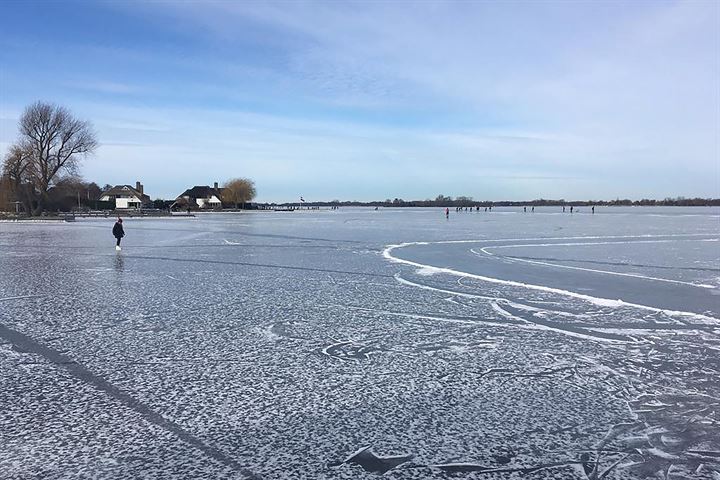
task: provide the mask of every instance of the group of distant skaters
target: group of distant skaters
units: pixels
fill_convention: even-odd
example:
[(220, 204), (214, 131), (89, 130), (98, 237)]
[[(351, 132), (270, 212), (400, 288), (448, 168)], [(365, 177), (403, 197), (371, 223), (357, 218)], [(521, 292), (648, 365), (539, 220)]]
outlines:
[[(569, 212), (572, 213), (574, 213), (574, 206), (571, 205), (569, 208)], [(595, 206), (591, 206), (591, 213), (594, 214), (595, 212)], [(566, 211), (566, 207), (564, 205), (562, 209), (563, 213), (567, 212)]]
[[(455, 210), (457, 212), (470, 211), (470, 212), (474, 211), (478, 211), (479, 212), (481, 207), (479, 206), (471, 206), (469, 207), (456, 207)], [(492, 211), (492, 206), (488, 207), (484, 207), (484, 211)], [(446, 213), (449, 213), (449, 208), (446, 208)]]
[[(479, 206), (474, 206), (476, 207), (469, 206), (471, 207), (456, 207), (455, 210), (456, 212), (471, 211), (469, 212), (475, 211), (479, 212), (481, 207)], [(492, 211), (492, 206), (488, 207), (484, 207), (484, 211), (486, 212), (488, 211)], [(448, 207), (446, 207), (445, 212), (446, 216), (449, 216), (450, 211)]]
[[(473, 207), (472, 206), (468, 207), (456, 207), (455, 210), (457, 212), (470, 212), (474, 211), (479, 212), (481, 207), (477, 206)], [(445, 214), (448, 218), (450, 212), (449, 207), (445, 207)], [(492, 206), (484, 207), (484, 212), (492, 211)], [(572, 204), (569, 208), (569, 212), (573, 214), (575, 209)], [(594, 214), (595, 212), (595, 206), (591, 206), (591, 213)], [(531, 213), (534, 213), (535, 209), (535, 206), (531, 206)], [(562, 212), (565, 213), (566, 211), (566, 206), (562, 206)], [(523, 212), (527, 212), (527, 206), (523, 206)]]
[[(476, 207), (469, 206), (471, 207), (456, 207), (455, 210), (457, 212), (469, 211), (471, 212), (474, 210), (478, 212), (479, 212), (481, 207), (479, 206), (474, 206)], [(492, 211), (492, 206), (488, 206), (490, 207), (484, 207), (484, 212)], [(450, 213), (449, 207), (446, 207), (445, 212), (446, 217), (449, 217), (449, 213)]]

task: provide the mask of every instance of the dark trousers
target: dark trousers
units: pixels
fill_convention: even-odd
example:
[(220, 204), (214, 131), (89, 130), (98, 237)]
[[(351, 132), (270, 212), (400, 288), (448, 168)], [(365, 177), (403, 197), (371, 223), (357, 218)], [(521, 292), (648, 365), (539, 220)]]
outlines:
[(117, 241), (116, 245), (119, 246), (120, 246), (121, 238), (123, 237), (116, 237)]

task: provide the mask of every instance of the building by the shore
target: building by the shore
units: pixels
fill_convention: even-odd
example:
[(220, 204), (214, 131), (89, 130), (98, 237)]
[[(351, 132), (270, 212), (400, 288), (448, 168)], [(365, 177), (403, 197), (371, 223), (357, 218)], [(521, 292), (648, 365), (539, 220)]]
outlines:
[(153, 205), (150, 197), (144, 193), (144, 186), (137, 180), (135, 187), (128, 185), (117, 185), (106, 191), (101, 193), (100, 201), (109, 202), (115, 202), (115, 207), (117, 210), (138, 209)]
[(208, 209), (218, 209), (222, 208), (223, 204), (222, 200), (224, 188), (220, 187), (216, 181), (213, 186), (194, 186), (186, 190), (175, 199), (172, 208)]

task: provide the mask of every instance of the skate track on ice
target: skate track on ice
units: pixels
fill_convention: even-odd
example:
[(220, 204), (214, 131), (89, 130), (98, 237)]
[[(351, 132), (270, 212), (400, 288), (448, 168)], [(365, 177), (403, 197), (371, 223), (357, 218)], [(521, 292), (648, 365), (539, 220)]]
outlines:
[[(649, 244), (682, 242), (717, 241), (717, 237), (709, 234), (681, 234), (677, 235), (608, 236), (457, 240), (427, 242), (409, 242), (386, 246), (382, 255), (389, 261), (414, 267), (422, 275), (444, 274), (479, 281), (559, 295), (585, 301), (595, 306), (612, 308), (629, 307), (662, 314), (682, 320), (697, 320), (703, 323), (717, 325), (720, 321), (720, 289), (714, 285), (690, 282), (633, 273), (618, 272), (558, 264), (550, 261), (537, 261), (533, 259), (495, 254), (493, 250), (518, 248), (566, 247), (575, 248), (579, 246)], [(499, 300), (491, 297), (426, 286), (453, 295)], [(418, 288), (424, 285), (396, 276), (397, 280)], [(697, 306), (699, 311), (687, 311), (685, 305)], [(459, 253), (456, 247), (471, 247)], [(580, 293), (584, 290), (592, 293)]]

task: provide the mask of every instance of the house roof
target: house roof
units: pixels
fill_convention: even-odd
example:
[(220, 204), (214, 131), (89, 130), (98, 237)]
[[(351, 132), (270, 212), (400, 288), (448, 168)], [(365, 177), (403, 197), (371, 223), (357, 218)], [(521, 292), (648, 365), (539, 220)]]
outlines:
[(189, 189), (188, 189), (181, 194), (178, 198), (184, 197), (188, 197), (193, 199), (202, 198), (209, 198), (214, 195), (220, 199), (222, 195), (224, 188), (220, 188), (216, 189), (212, 187), (208, 186), (195, 186)]
[(121, 195), (133, 195), (140, 199), (144, 202), (150, 202), (151, 200), (149, 196), (139, 191), (135, 188), (129, 185), (117, 185), (110, 189), (102, 192), (101, 197), (105, 196), (109, 196), (114, 197)]

